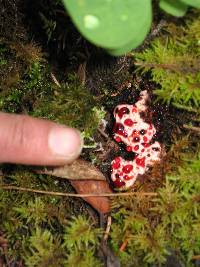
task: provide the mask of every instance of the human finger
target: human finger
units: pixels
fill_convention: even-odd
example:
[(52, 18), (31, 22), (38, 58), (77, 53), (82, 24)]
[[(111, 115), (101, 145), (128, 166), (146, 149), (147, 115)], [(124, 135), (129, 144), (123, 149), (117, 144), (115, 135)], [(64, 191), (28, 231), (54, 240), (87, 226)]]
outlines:
[(33, 118), (29, 116), (3, 113), (1, 111), (0, 116), (0, 162), (14, 163), (38, 165), (57, 165), (66, 164), (72, 161), (79, 156), (82, 148), (82, 140), (79, 132), (75, 129), (63, 126), (47, 120)]

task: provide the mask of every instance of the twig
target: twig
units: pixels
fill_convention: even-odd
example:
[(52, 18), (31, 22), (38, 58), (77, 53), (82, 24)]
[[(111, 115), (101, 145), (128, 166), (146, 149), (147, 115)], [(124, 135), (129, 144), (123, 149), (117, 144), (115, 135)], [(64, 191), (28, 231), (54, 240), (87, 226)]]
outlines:
[(85, 85), (86, 81), (86, 61), (84, 62), (83, 63), (79, 65), (77, 75), (78, 76), (80, 81), (83, 86)]
[(158, 195), (157, 193), (153, 192), (130, 192), (110, 193), (92, 194), (89, 193), (85, 194), (67, 193), (40, 190), (28, 188), (20, 187), (9, 185), (2, 185), (1, 184), (0, 189), (11, 190), (16, 190), (24, 192), (30, 192), (42, 194), (58, 196), (75, 197), (81, 197), (79, 198), (88, 197), (93, 197), (91, 196), (98, 197), (104, 197), (102, 196), (108, 197), (127, 196), (134, 196), (132, 195), (139, 196), (149, 196), (153, 197)]
[(109, 137), (104, 131), (99, 128), (97, 129), (102, 136), (106, 138), (104, 139), (107, 139), (108, 141)]
[(103, 239), (105, 241), (107, 241), (111, 226), (112, 220), (111, 216), (108, 216), (106, 229), (105, 232)]
[(185, 124), (182, 126), (186, 129), (187, 129), (197, 132), (199, 135), (200, 133), (200, 127), (198, 127), (190, 126)]
[(199, 260), (200, 259), (200, 255), (194, 255), (192, 258), (192, 260)]
[(61, 86), (54, 74), (51, 72), (50, 74), (53, 81), (60, 89)]
[(128, 244), (129, 239), (127, 237), (124, 242), (122, 244), (120, 248), (120, 252), (123, 252)]

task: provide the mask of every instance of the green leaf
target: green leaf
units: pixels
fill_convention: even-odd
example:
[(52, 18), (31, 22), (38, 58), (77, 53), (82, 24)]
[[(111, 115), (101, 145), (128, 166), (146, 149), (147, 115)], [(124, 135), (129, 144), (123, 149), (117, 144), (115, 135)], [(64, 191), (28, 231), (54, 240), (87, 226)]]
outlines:
[(160, 8), (164, 10), (166, 12), (172, 15), (177, 17), (181, 17), (184, 16), (187, 11), (188, 5), (179, 0), (161, 0), (159, 4)]
[(179, 0), (182, 2), (186, 4), (196, 8), (200, 8), (200, 0)]
[(139, 1), (135, 0), (128, 0), (124, 1), (118, 0), (113, 1), (111, 0), (84, 0), (80, 1), (68, 0), (63, 0), (65, 6), (74, 23), (83, 36), (91, 42), (96, 45), (106, 49), (113, 55), (119, 55), (132, 49), (141, 44), (149, 30), (150, 29), (152, 17), (151, 4), (151, 0), (143, 0)]
[[(133, 40), (132, 40), (128, 43), (122, 47), (115, 49), (107, 50), (110, 54), (114, 56), (118, 56), (126, 53), (131, 51), (134, 48), (140, 45), (145, 38), (148, 32), (146, 26), (145, 28), (145, 23), (148, 24), (151, 20), (151, 17), (146, 17), (146, 22), (144, 23), (144, 27), (141, 27), (140, 32), (136, 35), (135, 33)], [(150, 18), (150, 21), (149, 20)]]

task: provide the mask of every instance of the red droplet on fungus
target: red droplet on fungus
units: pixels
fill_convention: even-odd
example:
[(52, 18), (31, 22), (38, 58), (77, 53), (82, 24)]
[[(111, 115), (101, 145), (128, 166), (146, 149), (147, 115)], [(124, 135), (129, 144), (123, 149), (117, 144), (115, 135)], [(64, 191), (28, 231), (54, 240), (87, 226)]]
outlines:
[(128, 136), (128, 135), (126, 131), (124, 131), (123, 135), (126, 139)]
[(126, 119), (124, 122), (124, 124), (127, 126), (131, 126), (129, 127), (133, 126), (134, 122), (130, 119)]
[(141, 139), (137, 136), (133, 138), (133, 142), (139, 142), (140, 140)]
[(125, 186), (125, 182), (120, 179), (122, 178), (118, 178), (113, 182), (114, 184), (114, 186), (119, 188)]
[(120, 168), (120, 162), (116, 162), (116, 161), (112, 163), (112, 167), (113, 169), (117, 169)]
[(124, 128), (123, 124), (119, 123), (116, 123), (114, 126), (113, 131), (118, 134), (122, 136), (126, 137), (129, 135), (127, 133), (124, 129)]
[(139, 149), (139, 145), (135, 145), (134, 148), (135, 152), (136, 151)]
[(121, 142), (121, 138), (117, 136), (116, 135), (115, 140), (116, 142), (120, 143)]
[(136, 163), (139, 167), (140, 166), (144, 168), (145, 166), (145, 157), (141, 158), (136, 158)]
[(146, 148), (150, 146), (150, 144), (148, 143), (142, 143), (142, 145)]
[(113, 132), (116, 133), (119, 131), (123, 131), (124, 129), (124, 128), (123, 124), (119, 123), (115, 123), (113, 128)]
[(113, 160), (116, 160), (114, 161), (118, 163), (122, 160), (121, 159), (120, 157), (117, 157)]
[(132, 147), (130, 146), (126, 146), (126, 150), (127, 152), (131, 152), (132, 151)]
[(132, 112), (137, 113), (137, 108), (134, 106), (133, 105)]
[(132, 136), (139, 135), (138, 131), (137, 130), (133, 130), (132, 135)]
[(130, 180), (134, 177), (132, 176), (124, 175), (123, 179), (124, 177), (124, 180)]
[(124, 114), (129, 114), (130, 112), (128, 108), (126, 107), (122, 107), (122, 108), (117, 111), (119, 112), (117, 112), (120, 119), (122, 118)]
[(131, 172), (133, 168), (133, 165), (129, 164), (124, 166), (123, 165), (122, 171), (127, 174)]
[(148, 138), (145, 136), (144, 135), (143, 140), (146, 144), (148, 142)]

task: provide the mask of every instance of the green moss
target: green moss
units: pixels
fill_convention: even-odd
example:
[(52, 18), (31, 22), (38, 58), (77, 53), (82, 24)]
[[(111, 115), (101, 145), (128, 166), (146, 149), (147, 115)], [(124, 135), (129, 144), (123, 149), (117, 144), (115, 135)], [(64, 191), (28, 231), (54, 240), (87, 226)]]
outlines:
[(102, 266), (101, 262), (94, 256), (96, 249), (99, 245), (100, 237), (102, 236), (102, 232), (99, 228), (92, 229), (91, 221), (87, 219), (83, 216), (79, 215), (78, 217), (73, 219), (65, 229), (64, 242), (64, 246), (68, 251), (67, 259), (65, 262), (66, 266), (71, 266), (75, 267), (78, 266), (82, 267), (89, 266)]
[(188, 21), (186, 26), (176, 26), (174, 23), (167, 26), (168, 35), (164, 35), (152, 42), (151, 46), (141, 53), (135, 53), (136, 64), (138, 67), (138, 71), (143, 71), (141, 73), (150, 72), (152, 81), (154, 81), (157, 85), (154, 92), (158, 99), (168, 103), (172, 103), (173, 105), (187, 110), (192, 109), (192, 111), (199, 111), (200, 99), (200, 74), (199, 70), (200, 66), (200, 48), (199, 44), (200, 34), (199, 30), (200, 26), (199, 13), (189, 21)]
[(29, 113), (34, 107), (35, 103), (40, 96), (41, 93), (45, 94), (50, 91), (50, 80), (48, 76), (49, 69), (48, 65), (44, 63), (41, 51), (39, 47), (32, 43), (26, 45), (19, 43), (8, 43), (4, 41), (0, 41), (1, 45), (4, 49), (0, 56), (5, 62), (6, 59), (6, 64), (0, 67), (0, 72), (1, 76), (0, 83), (0, 106), (1, 110), (8, 112), (21, 113)]
[(40, 100), (35, 107), (35, 111), (31, 113), (33, 116), (47, 118), (66, 125), (77, 128), (83, 132), (86, 138), (92, 138), (94, 133), (98, 126), (105, 113), (101, 108), (94, 96), (88, 91), (88, 89), (81, 85), (79, 81), (75, 75), (69, 75), (67, 82), (61, 84), (61, 86), (57, 88), (51, 96), (44, 95)]
[[(15, 262), (19, 259), (23, 259), (26, 266), (101, 266), (100, 261), (94, 256), (99, 246), (99, 241), (102, 234), (101, 230), (95, 228), (89, 219), (86, 219), (83, 215), (73, 219), (69, 219), (72, 215), (69, 209), (66, 208), (64, 199), (57, 198), (53, 200), (51, 197), (44, 197), (32, 196), (29, 194), (16, 194), (0, 191), (0, 196), (1, 204), (0, 208), (1, 222), (1, 228), (8, 241), (8, 249), (6, 252), (6, 256)], [(8, 210), (8, 205), (11, 207)]]
[(28, 240), (28, 246), (26, 252), (26, 253), (23, 258), (24, 258), (26, 266), (31, 267), (35, 267), (39, 266), (44, 267), (50, 266), (48, 267), (57, 267), (62, 266), (64, 259), (64, 252), (63, 248), (62, 248), (59, 240), (54, 236), (53, 236), (51, 232), (47, 230), (43, 230), (39, 228), (36, 228), (32, 233)]

